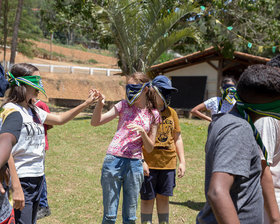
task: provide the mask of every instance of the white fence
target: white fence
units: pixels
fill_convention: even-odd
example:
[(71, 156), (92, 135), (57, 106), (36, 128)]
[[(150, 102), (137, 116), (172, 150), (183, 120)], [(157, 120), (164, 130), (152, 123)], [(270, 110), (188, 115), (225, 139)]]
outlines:
[[(75, 66), (55, 65), (39, 64), (33, 63), (29, 63), (37, 67), (40, 71), (44, 72), (55, 73), (66, 73), (73, 74), (75, 73), (80, 74), (99, 75), (104, 75), (109, 76), (113, 74), (119, 73), (122, 71), (119, 69), (109, 69), (105, 68), (85, 67)], [(8, 61), (6, 67), (9, 68), (10, 66), (9, 62)], [(5, 66), (4, 64), (1, 65)]]

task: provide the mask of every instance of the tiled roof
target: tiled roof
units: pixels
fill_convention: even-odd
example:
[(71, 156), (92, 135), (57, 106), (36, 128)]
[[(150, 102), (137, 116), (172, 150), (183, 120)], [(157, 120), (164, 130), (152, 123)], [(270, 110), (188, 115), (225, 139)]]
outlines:
[[(203, 58), (208, 59), (209, 61), (208, 57), (213, 56), (221, 57), (221, 55), (213, 46), (202, 51), (195, 52), (182, 57), (178, 58), (159, 64), (155, 65), (151, 67), (153, 71), (161, 71), (170, 68), (186, 65), (191, 65), (191, 64), (199, 61), (203, 62)], [(249, 62), (253, 63), (251, 64), (258, 63), (263, 63), (263, 64), (270, 60), (269, 58), (266, 58), (249, 54), (247, 53), (243, 53), (235, 50), (234, 54), (234, 58), (238, 58), (239, 60), (243, 60)]]

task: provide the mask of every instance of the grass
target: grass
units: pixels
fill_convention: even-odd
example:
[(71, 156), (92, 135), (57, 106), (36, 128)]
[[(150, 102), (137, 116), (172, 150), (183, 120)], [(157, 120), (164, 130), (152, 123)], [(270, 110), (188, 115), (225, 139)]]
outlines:
[[(112, 138), (117, 127), (117, 119), (100, 127), (91, 128), (89, 117), (79, 117), (63, 126), (56, 126), (48, 132), (50, 149), (47, 153), (46, 158), (46, 174), (48, 189), (48, 198), (52, 213), (52, 215), (38, 221), (37, 224), (72, 224), (85, 223), (90, 224), (101, 223), (103, 210), (102, 203), (102, 191), (100, 181), (101, 169), (106, 150)], [(180, 119), (185, 151), (186, 163), (186, 175), (181, 179), (177, 179), (177, 185), (174, 191), (174, 196), (170, 198), (170, 223), (182, 224), (185, 223), (195, 223), (195, 218), (198, 212), (202, 207), (205, 201), (203, 190), (204, 182), (204, 146), (206, 139), (208, 123), (204, 121), (183, 119)], [(117, 223), (122, 223), (121, 214), (121, 205), (119, 208)], [(138, 218), (137, 223), (140, 223), (140, 206), (138, 206), (137, 214)], [(157, 223), (157, 217), (155, 209), (153, 217), (155, 223)]]

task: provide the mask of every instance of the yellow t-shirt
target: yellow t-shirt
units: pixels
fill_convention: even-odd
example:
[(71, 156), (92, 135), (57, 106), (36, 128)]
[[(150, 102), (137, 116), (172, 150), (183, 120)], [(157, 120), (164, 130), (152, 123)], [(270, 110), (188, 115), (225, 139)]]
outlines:
[(151, 153), (147, 153), (145, 149), (143, 149), (144, 158), (150, 169), (176, 169), (176, 161), (177, 163), (176, 154), (176, 147), (174, 141), (174, 137), (175, 133), (177, 133), (181, 131), (178, 117), (176, 111), (170, 107), (169, 107), (160, 113), (162, 120), (158, 127), (154, 148)]

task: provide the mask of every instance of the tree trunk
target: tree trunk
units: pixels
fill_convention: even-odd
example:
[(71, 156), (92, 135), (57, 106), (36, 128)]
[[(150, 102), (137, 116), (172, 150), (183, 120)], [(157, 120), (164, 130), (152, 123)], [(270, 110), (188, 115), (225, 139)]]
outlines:
[(4, 46), (3, 63), (4, 69), (9, 69), (7, 68), (6, 57), (6, 48), (7, 42), (8, 30), (7, 26), (8, 22), (8, 13), (9, 9), (8, 0), (5, 0), (4, 3), (4, 9), (3, 7), (4, 15), (3, 13), (4, 21), (3, 27), (4, 39)]
[(0, 0), (0, 19), (1, 21), (2, 11), (2, 0)]
[(11, 48), (11, 52), (10, 63), (11, 65), (15, 63), (16, 49), (17, 45), (18, 33), (20, 22), (21, 15), (23, 6), (23, 0), (18, 0), (18, 5), (16, 15), (15, 21), (14, 23), (13, 34)]
[(50, 43), (50, 60), (52, 60), (52, 48), (53, 36), (53, 32), (51, 32)]

